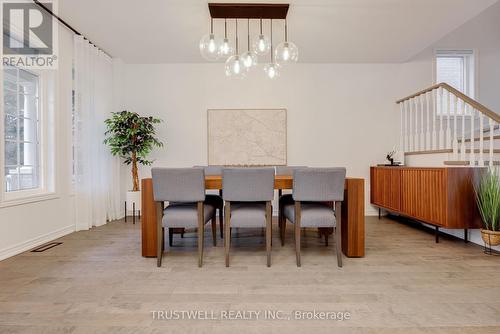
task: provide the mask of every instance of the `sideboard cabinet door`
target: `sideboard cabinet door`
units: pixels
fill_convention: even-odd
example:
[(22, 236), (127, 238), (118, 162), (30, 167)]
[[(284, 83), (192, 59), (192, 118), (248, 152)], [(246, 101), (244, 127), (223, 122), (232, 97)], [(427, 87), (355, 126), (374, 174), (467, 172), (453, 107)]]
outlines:
[(447, 198), (447, 179), (446, 170), (442, 168), (434, 168), (425, 169), (421, 168), (419, 169), (403, 169), (401, 178), (402, 190), (402, 213), (406, 215), (435, 225), (442, 226), (446, 226)]
[(399, 212), (401, 209), (401, 168), (381, 167), (371, 167), (371, 202), (375, 205), (389, 209), (395, 212)]

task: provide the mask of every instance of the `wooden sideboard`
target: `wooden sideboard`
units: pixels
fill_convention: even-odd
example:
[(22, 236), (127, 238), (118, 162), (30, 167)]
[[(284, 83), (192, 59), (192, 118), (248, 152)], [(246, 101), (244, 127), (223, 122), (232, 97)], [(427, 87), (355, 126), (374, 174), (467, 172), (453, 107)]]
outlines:
[(439, 227), (450, 229), (462, 229), (479, 228), (481, 224), (480, 216), (476, 205), (473, 184), (479, 175), (481, 168), (448, 167), (438, 168), (396, 167), (371, 167), (370, 174), (371, 194), (371, 203), (376, 206), (398, 214), (424, 222), (435, 226), (437, 231)]
[[(346, 178), (344, 200), (342, 203), (342, 250), (345, 255), (349, 257), (363, 257), (365, 253), (365, 228), (364, 221), (365, 217), (364, 202), (364, 179), (358, 178)], [(142, 239), (142, 256), (149, 257), (156, 257), (157, 234), (156, 221), (156, 207), (153, 196), (152, 178), (141, 179), (142, 195), (141, 221)], [(275, 176), (275, 189), (292, 189), (293, 185), (293, 180), (292, 176), (282, 175)], [(222, 180), (221, 176), (205, 176), (205, 189), (222, 189)]]

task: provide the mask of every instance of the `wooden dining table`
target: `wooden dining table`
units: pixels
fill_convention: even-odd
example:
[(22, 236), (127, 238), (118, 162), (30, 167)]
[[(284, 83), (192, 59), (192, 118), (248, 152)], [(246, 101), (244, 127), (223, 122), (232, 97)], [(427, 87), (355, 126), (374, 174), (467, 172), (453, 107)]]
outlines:
[[(365, 226), (364, 221), (365, 217), (364, 200), (364, 179), (360, 178), (352, 178), (348, 177), (345, 182), (344, 199), (341, 212), (342, 216), (341, 222), (342, 244), (342, 251), (348, 257), (363, 257), (365, 253)], [(151, 178), (145, 178), (141, 180), (142, 191), (141, 208), (142, 257), (156, 257), (157, 242), (156, 213), (156, 207), (153, 195), (153, 187)], [(290, 175), (276, 175), (274, 188), (284, 190), (293, 188), (293, 177)], [(208, 190), (218, 190), (222, 189), (222, 177), (219, 175), (207, 175), (205, 178), (205, 188)]]

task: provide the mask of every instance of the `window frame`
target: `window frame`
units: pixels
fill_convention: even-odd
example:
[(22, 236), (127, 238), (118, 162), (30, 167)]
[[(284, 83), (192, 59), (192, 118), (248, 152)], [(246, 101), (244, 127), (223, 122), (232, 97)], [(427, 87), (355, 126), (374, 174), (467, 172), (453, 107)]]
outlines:
[[(38, 173), (38, 187), (30, 189), (18, 190), (7, 192), (5, 180), (5, 118), (4, 93), (4, 68), (2, 68), (2, 79), (0, 83), (1, 94), (0, 101), (0, 116), (2, 120), (0, 127), (0, 144), (3, 152), (0, 156), (0, 182), (1, 186), (0, 197), (0, 207), (10, 206), (50, 199), (57, 198), (54, 181), (55, 169), (54, 148), (49, 147), (49, 143), (53, 143), (54, 135), (54, 127), (55, 123), (52, 121), (54, 117), (53, 112), (55, 106), (50, 107), (48, 102), (55, 103), (55, 96), (50, 97), (49, 78), (48, 71), (19, 68), (19, 70), (23, 70), (37, 76), (39, 80), (38, 95), (38, 147), (37, 149), (39, 169)], [(55, 89), (52, 90), (55, 95)], [(52, 129), (49, 128), (52, 124)]]

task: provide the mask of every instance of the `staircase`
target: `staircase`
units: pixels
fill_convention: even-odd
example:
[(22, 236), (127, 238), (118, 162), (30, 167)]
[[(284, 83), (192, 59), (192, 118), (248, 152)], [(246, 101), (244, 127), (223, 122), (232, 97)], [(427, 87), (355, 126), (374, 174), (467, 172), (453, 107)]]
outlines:
[(486, 107), (445, 83), (440, 83), (397, 101), (401, 116), (400, 151), (404, 153), (406, 164), (414, 166), (424, 165), (428, 167), (437, 166), (500, 166), (500, 116)]

